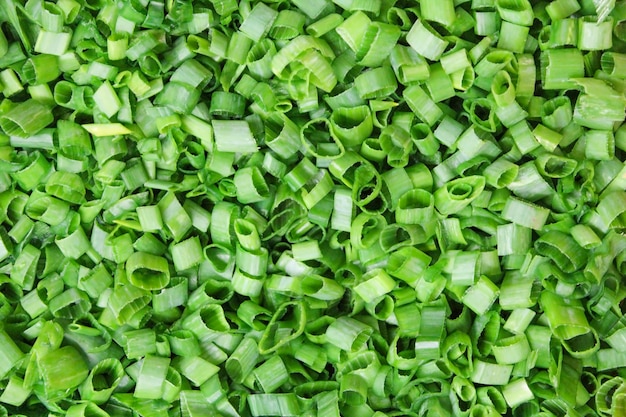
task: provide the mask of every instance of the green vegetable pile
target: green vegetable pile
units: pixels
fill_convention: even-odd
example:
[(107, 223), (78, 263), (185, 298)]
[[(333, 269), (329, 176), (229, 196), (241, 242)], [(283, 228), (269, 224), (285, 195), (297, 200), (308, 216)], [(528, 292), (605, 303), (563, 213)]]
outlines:
[(626, 2), (610, 0), (264, 0), (0, 0), (0, 305), (0, 416), (140, 417), (284, 416), (555, 417), (626, 416), (626, 123)]

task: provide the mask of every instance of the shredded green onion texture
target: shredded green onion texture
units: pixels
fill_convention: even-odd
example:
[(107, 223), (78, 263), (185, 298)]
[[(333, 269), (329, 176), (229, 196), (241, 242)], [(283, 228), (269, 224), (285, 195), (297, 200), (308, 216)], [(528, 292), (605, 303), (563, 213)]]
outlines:
[(607, 0), (0, 0), (0, 417), (254, 417), (261, 416), (348, 417), (626, 417), (626, 1)]

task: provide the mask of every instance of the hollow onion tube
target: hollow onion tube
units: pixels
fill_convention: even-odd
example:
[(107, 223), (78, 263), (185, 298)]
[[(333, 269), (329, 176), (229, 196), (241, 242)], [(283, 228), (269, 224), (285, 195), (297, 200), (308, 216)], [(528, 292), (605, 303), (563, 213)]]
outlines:
[(265, 127), (265, 139), (267, 146), (280, 156), (287, 159), (294, 155), (300, 148), (300, 140), (297, 126), (287, 118), (283, 116), (270, 116), (266, 122)]
[(27, 137), (35, 134), (53, 122), (53, 117), (50, 109), (46, 106), (36, 101), (31, 99), (17, 105), (7, 112), (0, 115), (0, 128), (7, 134), (23, 137)]
[(327, 342), (341, 349), (351, 352), (357, 351), (366, 342), (373, 331), (373, 329), (365, 324), (354, 319), (345, 317), (341, 317), (329, 325), (326, 331)]
[(165, 314), (169, 312), (176, 314), (176, 308), (185, 304), (188, 298), (188, 279), (181, 277), (173, 277), (170, 282), (167, 288), (163, 289), (154, 295), (152, 300), (154, 312), (158, 314), (162, 313)]
[(534, 16), (532, 8), (529, 1), (509, 0), (495, 1), (496, 8), (502, 19), (506, 21), (526, 26), (531, 26)]
[(554, 230), (546, 233), (535, 242), (535, 247), (539, 254), (543, 254), (553, 260), (560, 269), (567, 273), (571, 273), (581, 268), (585, 263), (587, 259), (587, 254), (585, 250), (579, 246), (571, 236), (563, 232)]
[(541, 230), (545, 224), (550, 213), (550, 210), (511, 196), (507, 200), (502, 211), (502, 216), (503, 218), (521, 226), (528, 227), (535, 230)]
[(366, 99), (385, 97), (394, 92), (397, 88), (397, 84), (395, 76), (391, 68), (387, 66), (382, 66), (363, 73), (355, 79), (355, 86), (361, 98)]
[(16, 375), (10, 375), (7, 385), (3, 392), (0, 396), (0, 400), (4, 403), (18, 407), (22, 405), (31, 394), (32, 391), (24, 386), (24, 382), (21, 378)]
[(443, 115), (443, 113), (437, 105), (420, 86), (415, 84), (404, 89), (403, 96), (411, 109), (422, 121), (432, 127)]
[(396, 211), (396, 222), (407, 224), (423, 224), (430, 221), (434, 215), (435, 200), (432, 194), (427, 191), (418, 188), (405, 192), (401, 197), (400, 197)]
[(604, 50), (612, 48), (612, 34), (613, 18), (608, 18), (603, 21), (598, 17), (586, 16), (578, 19), (578, 40), (577, 45), (580, 50)]
[(264, 354), (275, 351), (282, 346), (295, 339), (303, 333), (307, 318), (306, 307), (302, 302), (293, 301), (281, 304), (273, 316), (260, 339), (258, 349), (260, 354)]
[(170, 359), (156, 356), (149, 355), (144, 358), (140, 369), (133, 395), (137, 398), (148, 399), (158, 399), (163, 397), (163, 388), (169, 367)]
[(418, 249), (410, 246), (406, 246), (399, 249), (391, 254), (385, 269), (391, 276), (401, 279), (414, 288), (419, 281), (421, 275), (431, 261), (431, 257)]
[(260, 170), (255, 167), (250, 167), (248, 168), (240, 169), (235, 174), (234, 180), (237, 193), (237, 199), (243, 204), (261, 201), (269, 196), (269, 190), (267, 185), (264, 180)]
[(552, 178), (560, 178), (567, 177), (573, 174), (578, 165), (576, 161), (568, 158), (556, 156), (557, 155), (544, 154), (536, 159), (536, 164), (539, 171), (542, 175)]
[(104, 404), (119, 385), (125, 374), (121, 363), (116, 359), (112, 358), (108, 358), (101, 361), (92, 368), (86, 379), (79, 387), (79, 391), (84, 399), (88, 400), (96, 404)]
[(351, 147), (360, 145), (365, 139), (369, 137), (373, 129), (372, 117), (368, 106), (357, 106), (357, 107), (347, 108), (342, 107), (333, 111), (330, 120), (330, 125), (335, 134), (345, 147)]
[(607, 380), (601, 385), (596, 394), (595, 398), (598, 403), (598, 411), (604, 415), (610, 415), (617, 411), (617, 409), (623, 405), (624, 397), (624, 379), (618, 376)]
[(172, 353), (181, 357), (196, 356), (200, 354), (200, 347), (198, 341), (193, 333), (188, 330), (181, 329), (172, 332), (166, 336), (169, 342)]
[(431, 60), (436, 61), (443, 53), (448, 44), (448, 41), (444, 40), (432, 27), (422, 20), (417, 20), (413, 25), (407, 35), (407, 43), (419, 54), (424, 57)]
[(183, 320), (182, 325), (183, 329), (191, 331), (197, 338), (199, 342), (203, 343), (212, 341), (221, 333), (228, 331), (230, 327), (229, 323), (226, 321), (223, 310), (220, 305), (208, 304), (199, 309), (194, 312)]
[(360, 65), (374, 67), (383, 63), (388, 57), (391, 51), (394, 47), (401, 34), (400, 30), (397, 26), (389, 24), (377, 22), (371, 22), (367, 27), (358, 49), (356, 51), (356, 58)]
[(382, 131), (379, 138), (382, 150), (387, 154), (387, 160), (388, 164), (395, 168), (400, 168), (406, 166), (409, 154), (412, 152), (412, 143), (410, 135), (408, 131), (395, 124), (392, 124), (385, 127)]
[[(570, 18), (556, 20), (550, 27), (549, 30), (549, 36), (546, 46), (556, 48), (566, 46), (577, 46), (578, 40), (578, 19)], [(543, 41), (542, 37), (539, 38)]]
[[(434, 156), (439, 149), (440, 144), (438, 142), (446, 140), (443, 136), (445, 128), (440, 129), (438, 133), (440, 137), (439, 138), (434, 135), (429, 126), (425, 123), (418, 123), (411, 127), (409, 132), (414, 145), (421, 154), (428, 156)], [(443, 120), (439, 126), (444, 123)]]
[(109, 308), (114, 316), (120, 324), (125, 322), (137, 314), (141, 314), (150, 301), (149, 293), (136, 287), (129, 285), (115, 287), (109, 298)]
[(468, 177), (456, 179), (448, 183), (443, 187), (434, 192), (434, 205), (440, 213), (445, 215), (458, 212), (464, 208), (480, 195), (483, 190), (485, 185), (485, 181), (484, 177), (478, 176), (470, 176)]
[(345, 146), (335, 133), (330, 121), (326, 118), (312, 119), (301, 127), (300, 132), (300, 139), (301, 145), (308, 154), (317, 158), (324, 158), (333, 159), (341, 157), (345, 152)]
[(130, 256), (126, 262), (126, 271), (130, 282), (139, 288), (150, 290), (160, 289), (166, 287), (170, 278), (169, 270), (165, 259), (147, 253), (135, 252)]
[(421, 312), (420, 330), (418, 335), (415, 340), (416, 358), (423, 359), (434, 359), (439, 357), (440, 350), (444, 335), (444, 330), (445, 310), (436, 306), (425, 306)]
[(541, 305), (547, 316), (552, 330), (555, 335), (560, 338), (563, 345), (572, 356), (578, 358), (582, 358), (587, 357), (599, 349), (600, 345), (597, 333), (589, 324), (584, 314), (583, 308), (578, 300), (570, 300), (566, 301), (561, 297), (550, 292), (543, 292), (540, 298)]
[(75, 110), (79, 112), (88, 114), (92, 113), (92, 109), (94, 104), (93, 99), (93, 89), (89, 86), (77, 86), (67, 81), (61, 81), (55, 84), (53, 96), (56, 104)]
[(543, 89), (568, 89), (575, 88), (575, 84), (571, 79), (584, 76), (584, 71), (583, 58), (581, 52), (577, 49), (550, 49), (543, 52), (541, 56), (541, 78)]
[(412, 82), (423, 81), (427, 79), (429, 75), (429, 67), (425, 59), (420, 56), (414, 49), (397, 44), (396, 43), (390, 54), (390, 62), (395, 73), (401, 83), (405, 85)]
[[(592, 129), (607, 130), (611, 130), (611, 126), (618, 121), (617, 115), (623, 111), (622, 109), (626, 106), (626, 102), (607, 84), (604, 81), (596, 79), (583, 79), (576, 82), (583, 90), (585, 94), (580, 94), (574, 108), (574, 121), (581, 125)], [(600, 115), (598, 111), (601, 102), (608, 103)]]

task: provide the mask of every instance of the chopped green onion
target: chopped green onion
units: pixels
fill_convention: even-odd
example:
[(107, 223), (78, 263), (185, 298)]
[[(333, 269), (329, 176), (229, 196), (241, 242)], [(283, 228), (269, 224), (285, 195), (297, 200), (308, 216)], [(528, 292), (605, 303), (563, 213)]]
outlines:
[(612, 0), (478, 0), (401, 2), (376, 0), (238, 1), (86, 0), (30, 1), (0, 0), (0, 225), (0, 415), (117, 416), (471, 416), (622, 416), (626, 407), (622, 273), (626, 272), (626, 179), (625, 76), (626, 6)]
[(136, 252), (130, 256), (126, 262), (126, 271), (130, 283), (142, 289), (153, 290), (164, 288), (168, 284), (170, 277), (169, 271), (167, 265), (167, 261), (163, 258), (148, 253)]

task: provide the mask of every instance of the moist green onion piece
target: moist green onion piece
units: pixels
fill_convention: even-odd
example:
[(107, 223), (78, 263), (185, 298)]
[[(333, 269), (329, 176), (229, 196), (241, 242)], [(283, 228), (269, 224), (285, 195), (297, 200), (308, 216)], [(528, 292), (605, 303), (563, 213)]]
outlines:
[(399, 81), (403, 84), (408, 84), (412, 82), (427, 80), (429, 74), (429, 67), (427, 63), (414, 49), (397, 44), (396, 43), (390, 54), (390, 62)]
[(168, 368), (170, 363), (170, 359), (156, 356), (148, 355), (143, 360), (140, 367), (136, 385), (133, 394), (136, 398), (145, 399), (157, 399), (162, 398), (163, 392), (163, 384), (167, 375)]
[(485, 385), (505, 385), (509, 380), (513, 367), (510, 365), (505, 365), (485, 362), (475, 359), (473, 368), (474, 368), (471, 378), (473, 382)]
[(574, 272), (583, 266), (587, 258), (586, 251), (577, 244), (571, 236), (563, 232), (555, 230), (548, 232), (539, 238), (535, 243), (535, 247), (539, 254), (543, 254), (552, 259), (558, 267), (567, 273)]
[(362, 276), (363, 282), (354, 287), (354, 291), (366, 302), (370, 302), (379, 297), (391, 291), (395, 286), (395, 282), (387, 274), (384, 270), (379, 270), (373, 269)]
[[(622, 111), (625, 101), (621, 99), (608, 84), (601, 80), (595, 79), (583, 79), (576, 82), (583, 90), (585, 94), (580, 95), (576, 103), (574, 110), (574, 120), (579, 124), (593, 129), (610, 130), (610, 126), (617, 117), (617, 113)], [(609, 96), (611, 99), (601, 115), (598, 113), (599, 107), (599, 101), (602, 97), (605, 101)]]
[(35, 51), (44, 54), (48, 54), (56, 56), (61, 56), (66, 53), (70, 44), (72, 36), (71, 32), (67, 31), (54, 32), (43, 29), (38, 34), (34, 48)]
[(585, 155), (588, 159), (599, 160), (609, 160), (614, 157), (615, 149), (615, 139), (612, 131), (591, 130), (585, 133), (586, 142)]
[(485, 185), (485, 181), (484, 177), (476, 176), (456, 179), (448, 183), (443, 187), (437, 190), (434, 194), (435, 201), (434, 203), (437, 210), (444, 215), (458, 212), (464, 208), (477, 198), (483, 190)]
[(576, 49), (548, 49), (541, 55), (541, 78), (543, 89), (565, 89), (574, 88), (575, 84), (570, 79), (584, 76), (584, 67), (582, 53)]
[(519, 334), (498, 340), (492, 347), (492, 351), (496, 361), (500, 364), (514, 364), (526, 359), (530, 352), (530, 346), (526, 337), (524, 334)]
[(0, 397), (0, 401), (4, 403), (18, 407), (22, 405), (28, 398), (31, 394), (32, 390), (25, 387), (24, 382), (21, 378), (13, 374), (9, 379), (8, 383), (2, 394)]
[(94, 136), (97, 137), (102, 137), (131, 134), (131, 131), (121, 123), (90, 123), (81, 125), (84, 129)]
[(247, 36), (254, 41), (258, 42), (268, 33), (274, 21), (278, 16), (278, 13), (261, 2), (252, 9), (250, 13), (242, 23), (240, 29)]
[(22, 137), (27, 137), (35, 134), (53, 122), (54, 118), (49, 108), (42, 104), (36, 101), (31, 99), (17, 105), (7, 112), (0, 115), (0, 127), (7, 135), (14, 135)]
[(477, 282), (473, 285), (464, 293), (462, 301), (464, 305), (465, 305), (477, 314), (481, 315), (486, 313), (495, 301), (498, 295), (498, 287), (490, 281), (487, 277), (481, 276)]
[(426, 360), (439, 358), (441, 353), (441, 347), (444, 336), (444, 322), (445, 317), (442, 315), (443, 311), (434, 307), (427, 307), (422, 310), (422, 320), (420, 326), (420, 333), (415, 339), (414, 347), (416, 359)]
[(421, 274), (430, 263), (431, 257), (418, 249), (410, 246), (408, 247), (403, 247), (392, 253), (385, 268), (389, 274), (404, 281), (411, 286), (415, 287)]
[(326, 337), (329, 343), (341, 349), (351, 352), (357, 351), (358, 349), (362, 347), (372, 333), (373, 329), (365, 324), (354, 319), (346, 317), (341, 317), (329, 325), (326, 331)]
[(3, 88), (2, 92), (6, 97), (10, 97), (24, 90), (24, 87), (18, 77), (14, 70), (8, 68), (1, 72), (0, 73), (0, 81), (2, 82)]
[(170, 274), (168, 269), (167, 262), (164, 258), (147, 253), (141, 252), (135, 252), (130, 256), (126, 262), (126, 272), (131, 283), (139, 288), (150, 290), (154, 290), (164, 288), (169, 282), (170, 278)]
[(196, 310), (206, 303), (222, 304), (228, 301), (233, 295), (233, 291), (227, 282), (210, 279), (204, 283), (190, 294), (187, 304), (191, 310)]
[(87, 364), (77, 350), (71, 346), (64, 346), (45, 354), (39, 361), (38, 365), (46, 388), (56, 390), (70, 389), (76, 387), (83, 382), (88, 375), (89, 371)]
[(288, 381), (289, 375), (284, 363), (279, 356), (274, 356), (254, 370), (254, 374), (258, 384), (262, 388), (265, 393), (271, 393)]
[(528, 227), (537, 230), (541, 230), (547, 221), (550, 211), (547, 209), (512, 196), (508, 198), (502, 211), (502, 216), (503, 218), (521, 226)]
[(524, 378), (520, 378), (513, 381), (506, 385), (503, 389), (502, 393), (507, 403), (510, 407), (514, 407), (517, 405), (522, 404), (531, 400), (535, 397), (533, 394)]
[(355, 80), (355, 86), (362, 99), (370, 99), (380, 97), (385, 97), (394, 92), (397, 88), (397, 82), (391, 68), (383, 66), (384, 67), (375, 68), (358, 76)]
[(288, 394), (255, 394), (248, 397), (248, 401), (250, 402), (250, 409), (251, 415), (256, 416), (272, 415), (295, 416), (299, 415), (300, 409), (296, 396), (292, 393)]
[(534, 17), (532, 7), (529, 1), (519, 0), (502, 0), (494, 2), (498, 12), (503, 20), (525, 26), (530, 26)]
[(157, 204), (160, 210), (162, 219), (165, 224), (167, 229), (175, 239), (177, 241), (184, 237), (187, 232), (192, 228), (192, 220), (182, 206), (174, 193), (168, 192)]
[(582, 50), (603, 50), (610, 49), (612, 45), (612, 37), (610, 33), (612, 26), (612, 19), (606, 19), (605, 21), (601, 21), (599, 17), (586, 16), (579, 19), (578, 32), (578, 48)]
[(518, 53), (523, 53), (528, 39), (529, 27), (525, 25), (511, 22), (505, 20), (502, 21), (500, 29), (502, 34), (498, 41), (498, 48), (507, 50)]
[[(519, 334), (524, 333), (535, 316), (535, 312), (529, 309), (517, 309), (512, 311), (507, 320), (503, 326), (504, 329), (514, 334)], [(532, 348), (532, 337), (529, 341)]]
[(586, 318), (581, 310), (580, 302), (575, 301), (566, 303), (564, 299), (553, 293), (546, 292), (541, 295), (540, 301), (548, 317), (550, 327), (556, 336), (560, 338), (565, 348), (575, 357), (583, 357), (588, 356), (597, 350), (600, 346), (597, 333), (588, 323)]
[(421, 20), (417, 20), (413, 25), (407, 35), (407, 42), (417, 53), (426, 58), (434, 61), (440, 58), (448, 44), (448, 41), (444, 40), (431, 26)]
[(301, 285), (301, 289), (304, 294), (313, 298), (321, 300), (326, 300), (328, 301), (340, 299), (344, 293), (344, 289), (332, 280), (322, 277), (314, 275), (310, 275), (303, 278)]
[(572, 236), (580, 246), (586, 249), (590, 249), (601, 245), (601, 241), (594, 231), (589, 226), (582, 224), (576, 224), (571, 230)]
[(203, 253), (200, 242), (198, 237), (192, 237), (171, 247), (171, 252), (175, 267), (177, 271), (188, 269), (199, 264), (203, 261)]
[(432, 127), (443, 115), (442, 111), (420, 86), (416, 85), (411, 85), (403, 91), (403, 96), (407, 102), (412, 111), (415, 112), (422, 121)]
[(126, 331), (123, 336), (125, 340), (125, 350), (126, 356), (130, 359), (136, 359), (151, 354), (155, 354), (157, 349), (156, 342), (156, 335), (153, 329), (138, 329), (140, 330)]
[(213, 120), (211, 123), (214, 131), (215, 143), (218, 151), (223, 152), (240, 152), (249, 153), (257, 151), (257, 145), (250, 129), (249, 125), (246, 121), (220, 120)]
[(181, 357), (195, 356), (200, 353), (200, 348), (197, 340), (194, 334), (191, 331), (182, 329), (174, 331), (167, 335), (167, 337), (172, 353)]
[(389, 24), (374, 22), (368, 26), (364, 35), (360, 46), (356, 52), (356, 57), (360, 65), (369, 66), (373, 67), (383, 63), (388, 58), (389, 54), (400, 36), (400, 28)]
[(357, 11), (351, 15), (341, 23), (340, 23), (336, 29), (337, 33), (354, 52), (358, 51), (361, 45), (362, 44), (366, 45), (364, 41), (365, 35), (371, 23), (372, 23), (366, 14), (361, 11)]
[(137, 210), (138, 217), (142, 230), (146, 232), (157, 231), (161, 229), (163, 225), (159, 208), (155, 205), (151, 206), (147, 206), (137, 207), (136, 212)]
[(207, 361), (199, 356), (188, 356), (178, 358), (173, 362), (173, 366), (179, 370), (184, 377), (197, 386), (201, 386), (219, 371), (219, 367)]
[(49, 307), (50, 311), (54, 317), (68, 319), (80, 319), (86, 316), (91, 308), (91, 303), (87, 295), (83, 292), (75, 288), (70, 288), (50, 300)]
[(264, 179), (260, 170), (256, 167), (250, 167), (248, 168), (240, 169), (235, 174), (234, 181), (237, 192), (237, 200), (244, 204), (257, 202), (269, 197), (269, 189)]

